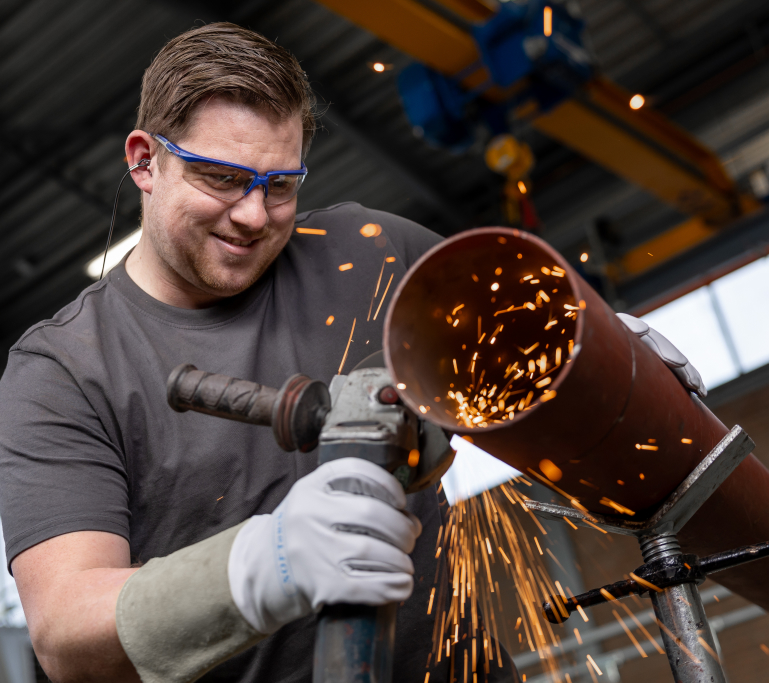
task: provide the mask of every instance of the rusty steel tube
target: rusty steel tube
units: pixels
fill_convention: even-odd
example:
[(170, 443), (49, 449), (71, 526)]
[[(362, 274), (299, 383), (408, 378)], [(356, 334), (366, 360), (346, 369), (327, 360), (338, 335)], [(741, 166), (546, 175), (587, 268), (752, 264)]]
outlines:
[[(591, 511), (609, 514), (625, 513), (639, 520), (651, 514), (718, 442), (729, 431), (617, 317), (611, 309), (560, 254), (539, 238), (508, 228), (480, 228), (449, 238), (425, 254), (408, 272), (395, 293), (385, 321), (384, 346), (387, 365), (406, 404), (438, 426), (469, 437), (479, 447), (530, 476), (549, 482), (551, 487)], [(769, 539), (769, 471), (751, 454), (678, 534), (684, 551), (704, 555)], [(458, 399), (448, 398), (454, 390), (476, 391), (485, 380), (477, 374), (483, 361), (487, 386), (508, 381), (503, 374), (516, 358), (525, 371), (533, 368), (523, 355), (541, 341), (544, 347), (542, 372), (552, 378), (542, 397), (516, 404), (512, 420), (495, 422), (504, 409), (489, 414), (490, 400), (480, 427), (457, 417)], [(718, 574), (719, 582), (765, 608), (769, 608), (769, 588), (766, 581), (769, 560), (762, 560)], [(545, 357), (556, 344), (565, 350), (559, 367)], [(548, 303), (537, 294), (535, 311), (533, 293), (539, 286)], [(512, 397), (516, 401), (527, 392), (528, 386)], [(566, 358), (567, 336), (574, 346)], [(558, 319), (543, 329), (542, 320)], [(528, 299), (531, 311), (521, 304)]]

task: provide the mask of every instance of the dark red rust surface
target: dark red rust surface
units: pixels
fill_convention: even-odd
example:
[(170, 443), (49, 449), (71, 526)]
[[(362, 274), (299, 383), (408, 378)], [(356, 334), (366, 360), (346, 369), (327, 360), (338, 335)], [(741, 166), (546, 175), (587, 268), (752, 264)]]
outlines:
[[(413, 266), (397, 289), (387, 314), (384, 342), (386, 362), (395, 382), (407, 384), (400, 397), (415, 411), (421, 404), (430, 408), (426, 418), (457, 433), (469, 435), (475, 444), (530, 476), (545, 477), (538, 464), (546, 457), (563, 471), (554, 486), (590, 510), (611, 515), (615, 510), (600, 501), (610, 499), (635, 512), (634, 520), (647, 516), (674, 490), (728, 430), (614, 314), (593, 289), (548, 244), (529, 234), (505, 228), (484, 228), (462, 233), (434, 247)], [(444, 318), (461, 300), (470, 316), (490, 316), (500, 308), (472, 287), (471, 274), (501, 267), (509, 277), (500, 289), (514, 301), (525, 299), (524, 285), (516, 285), (518, 277), (548, 264), (557, 264), (568, 273), (562, 285), (570, 287), (575, 302), (585, 301), (585, 308), (579, 312), (574, 339), (579, 350), (553, 381), (556, 397), (516, 416), (513, 422), (481, 428), (460, 427), (435, 396), (444, 397), (454, 372), (451, 359), (457, 355), (457, 337), (451, 334)], [(680, 533), (684, 550), (702, 555), (769, 539), (769, 471), (751, 454)], [(714, 576), (719, 582), (769, 609), (769, 592), (765, 577), (769, 562), (763, 560)], [(531, 338), (525, 315), (499, 335), (495, 355), (518, 338)]]

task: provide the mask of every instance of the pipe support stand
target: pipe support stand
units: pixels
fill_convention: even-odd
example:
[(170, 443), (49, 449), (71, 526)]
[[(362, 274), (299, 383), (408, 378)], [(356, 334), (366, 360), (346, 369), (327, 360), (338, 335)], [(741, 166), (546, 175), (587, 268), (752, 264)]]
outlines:
[(675, 681), (679, 683), (727, 683), (718, 657), (715, 642), (695, 583), (686, 583), (669, 587), (658, 593), (652, 591), (651, 600), (661, 633), (664, 645)]
[[(683, 583), (665, 588), (659, 592), (652, 590), (650, 596), (674, 679), (678, 683), (727, 683), (718, 657), (715, 643), (696, 583)], [(663, 533), (639, 538), (643, 558), (646, 563), (661, 559), (676, 557), (682, 554), (676, 535), (672, 533)]]

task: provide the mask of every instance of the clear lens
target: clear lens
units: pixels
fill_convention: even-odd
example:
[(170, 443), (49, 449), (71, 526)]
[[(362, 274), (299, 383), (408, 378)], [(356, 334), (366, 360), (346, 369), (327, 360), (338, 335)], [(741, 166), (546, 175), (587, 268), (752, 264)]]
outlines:
[(296, 195), (304, 180), (305, 175), (290, 175), (274, 175), (269, 177), (268, 182), (268, 190), (265, 202), (267, 204), (274, 205), (284, 203), (290, 200)]
[[(235, 167), (207, 162), (185, 162), (184, 162), (183, 177), (188, 183), (200, 191), (217, 198), (228, 201), (236, 201), (240, 199), (251, 184), (255, 176), (251, 173)], [(268, 176), (268, 190), (265, 203), (269, 205), (276, 205), (284, 203), (292, 199), (297, 193), (304, 179), (304, 175), (281, 174)]]
[(184, 162), (183, 178), (195, 188), (211, 196), (230, 201), (235, 201), (241, 198), (255, 176), (235, 167), (205, 162)]

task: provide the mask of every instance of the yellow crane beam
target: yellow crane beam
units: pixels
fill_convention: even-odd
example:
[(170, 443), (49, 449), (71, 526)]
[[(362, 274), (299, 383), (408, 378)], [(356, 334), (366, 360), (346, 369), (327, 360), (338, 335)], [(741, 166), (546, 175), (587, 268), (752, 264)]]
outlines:
[(684, 214), (701, 216), (711, 225), (723, 225), (740, 213), (738, 197), (730, 179), (715, 155), (674, 124), (650, 110), (632, 110), (628, 105), (631, 95), (622, 91), (614, 84), (602, 79), (595, 79), (584, 86), (583, 97), (566, 100), (550, 111), (533, 118), (532, 123), (537, 129), (629, 181), (641, 187)]
[[(717, 156), (685, 131), (649, 107), (633, 110), (629, 105), (631, 94), (606, 79), (596, 78), (584, 85), (576, 96), (543, 113), (529, 106), (528, 113), (534, 127), (630, 182), (644, 189), (662, 201), (693, 218), (625, 255), (619, 265), (626, 275), (632, 276), (691, 247), (714, 233), (714, 229), (743, 214), (757, 209), (760, 204), (751, 198), (740, 196)], [(347, 18), (415, 59), (447, 76), (462, 76), (462, 85), (471, 89), (489, 79), (472, 36), (451, 22), (414, 0), (316, 0), (321, 4)], [(468, 22), (486, 21), (495, 10), (484, 0), (435, 0)], [(493, 88), (484, 94), (489, 100), (498, 101), (507, 95), (501, 88)]]

